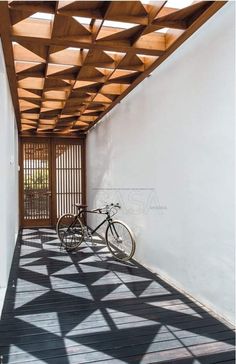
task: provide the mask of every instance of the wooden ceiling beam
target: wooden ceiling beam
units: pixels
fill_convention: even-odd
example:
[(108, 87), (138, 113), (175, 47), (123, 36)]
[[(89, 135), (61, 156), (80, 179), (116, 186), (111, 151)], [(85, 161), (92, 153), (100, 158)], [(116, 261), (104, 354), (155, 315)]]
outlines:
[(21, 72), (18, 74), (17, 75), (17, 80), (21, 80), (25, 78), (32, 77), (40, 78), (44, 77), (44, 73), (39, 71), (37, 72), (30, 72), (24, 71), (26, 72)]
[(28, 18), (12, 26), (12, 33), (16, 35), (23, 36), (27, 36), (29, 33), (31, 37), (39, 37), (43, 39), (51, 39), (51, 29), (52, 29), (51, 25), (51, 21), (47, 21), (40, 19), (34, 19)]
[[(105, 3), (103, 7), (103, 11), (104, 21), (110, 15), (114, 3), (111, 1), (106, 3)], [(91, 105), (95, 100), (97, 96), (98, 98), (99, 92), (105, 86), (101, 85), (100, 89), (94, 94), (89, 104), (86, 105), (82, 108), (81, 113), (82, 114), (85, 112), (89, 105)], [(115, 67), (111, 72), (104, 74), (104, 80), (103, 82), (99, 81), (104, 84), (109, 81), (109, 78), (114, 74), (115, 70)], [(102, 28), (103, 22), (102, 22), (99, 27), (96, 33), (96, 40)], [(118, 67), (121, 62), (123, 58), (124, 57), (120, 57), (118, 61), (116, 63), (116, 67)], [(110, 103), (107, 106), (105, 103), (104, 107), (106, 108)], [(91, 121), (94, 123), (94, 120)], [(102, 96), (102, 94), (99, 95)], [(94, 42), (95, 44), (95, 39)]]
[(14, 59), (12, 44), (11, 39), (11, 31), (10, 33), (11, 26), (10, 17), (8, 7), (8, 3), (5, 1), (0, 2), (0, 12), (1, 16), (0, 27), (0, 33), (5, 62), (7, 74), (11, 95), (17, 124), (19, 131), (20, 129), (20, 118), (21, 120), (20, 113), (19, 104), (17, 90), (17, 82), (15, 74)]
[[(82, 68), (81, 66), (78, 71), (77, 76), (74, 81), (71, 82), (71, 85), (67, 93), (66, 98), (66, 105), (68, 101), (70, 96), (72, 93), (74, 87), (79, 78)], [(60, 120), (60, 118), (67, 108), (67, 104), (65, 107), (66, 108), (60, 109), (62, 110), (58, 113), (55, 125), (55, 129), (56, 129), (58, 124)], [(83, 60), (84, 63), (89, 54), (89, 52), (85, 51), (82, 49), (80, 56), (81, 56)], [(78, 109), (74, 110), (77, 112)], [(72, 114), (74, 112), (73, 110)], [(82, 52), (82, 56), (81, 55)]]
[[(1, 19), (3, 17), (0, 28), (12, 97), (19, 125), (21, 120), (23, 134), (44, 135), (77, 136), (87, 131), (157, 67), (220, 8), (224, 5), (225, 1), (198, 1), (189, 6), (179, 9), (169, 8), (167, 1), (154, 1), (144, 4), (140, 1), (54, 1), (50, 2), (32, 1), (0, 2)], [(37, 12), (54, 15), (50, 17), (38, 13), (37, 18), (31, 16)], [(170, 28), (163, 32), (162, 27)], [(12, 48), (12, 41), (16, 42)]]
[(197, 30), (210, 18), (221, 8), (228, 2), (226, 1), (214, 1), (189, 27), (185, 32), (181, 31), (181, 35), (180, 35), (173, 41), (164, 54), (155, 61), (146, 72), (143, 72), (125, 91), (116, 98), (115, 102), (100, 114), (95, 123), (91, 124), (87, 130), (88, 131), (90, 129), (100, 120), (116, 105), (129, 93), (140, 83), (146, 78), (149, 73), (150, 73), (162, 63), (187, 39)]
[(164, 6), (166, 2), (167, 1), (151, 1), (148, 5), (149, 9), (148, 14), (148, 21), (146, 25), (137, 35), (132, 38), (132, 45), (133, 45), (137, 42), (139, 38), (147, 33), (148, 33), (149, 26)]
[(13, 9), (10, 9), (10, 14), (11, 24), (14, 25), (18, 23), (27, 18), (35, 13), (35, 11), (25, 10), (21, 11)]
[(41, 101), (40, 99), (36, 99), (27, 97), (20, 97), (19, 95), (19, 102), (20, 104), (21, 100), (29, 102), (37, 106), (40, 106), (41, 102)]
[(83, 42), (78, 40), (72, 39), (69, 40), (61, 38), (54, 38), (50, 39), (42, 38), (32, 36), (24, 36), (16, 34), (13, 29), (12, 37), (13, 41), (18, 42), (25, 41), (30, 43), (39, 44), (46, 46), (52, 44), (55, 46), (74, 47), (89, 49), (95, 49), (102, 50), (106, 51), (119, 52), (123, 51), (124, 53), (129, 52), (135, 54), (140, 53), (148, 55), (159, 56), (163, 54), (165, 50), (164, 44), (165, 42), (165, 34), (154, 34), (155, 39), (153, 39), (155, 46), (153, 45), (149, 49), (149, 46), (144, 46), (140, 49), (134, 46), (128, 41), (124, 42), (120, 41), (105, 41), (101, 40), (92, 42), (92, 40), (90, 41), (84, 40)]
[(159, 21), (155, 22), (155, 25), (159, 25), (157, 26), (164, 28), (183, 29), (184, 30), (188, 28), (188, 24), (187, 21), (183, 20), (169, 20), (165, 19), (167, 20), (157, 20)]
[(57, 12), (59, 14), (61, 14), (67, 16), (77, 16), (89, 18), (94, 19), (103, 19), (103, 17), (100, 10), (98, 9), (92, 10), (88, 9), (74, 10), (67, 10), (63, 8), (59, 8)]
[(96, 43), (95, 42), (100, 31), (102, 27), (104, 20), (105, 19), (93, 19), (92, 22), (92, 43)]
[(67, 6), (72, 4), (76, 2), (74, 1), (67, 1), (61, 0), (63, 1), (58, 1), (57, 10), (58, 11), (60, 11), (62, 9), (67, 7)]
[(51, 4), (54, 2), (41, 1), (37, 2), (38, 1), (28, 1), (23, 3), (20, 1), (13, 1), (9, 3), (9, 7), (10, 9), (14, 9), (20, 11), (33, 12), (31, 13), (42, 12), (54, 14), (55, 7)]
[(37, 121), (26, 119), (21, 119), (21, 124), (29, 125), (33, 126), (37, 126)]
[[(58, 13), (67, 16), (74, 16), (83, 17), (100, 20), (104, 20), (104, 15), (103, 17), (100, 11), (81, 10), (77, 11), (63, 10), (59, 10)], [(145, 18), (141, 16), (135, 16), (127, 15), (115, 16), (107, 15), (106, 18), (108, 20), (118, 21), (122, 22), (133, 23), (139, 25), (147, 25), (148, 23), (148, 18)]]
[[(103, 6), (101, 10), (101, 11), (103, 15), (103, 20), (96, 20), (92, 22), (92, 42), (94, 46), (96, 44), (96, 40), (101, 31), (104, 20), (108, 17), (111, 11), (113, 6), (113, 2), (105, 2)], [(113, 71), (108, 74), (104, 75), (104, 77), (98, 77), (93, 75), (91, 79), (87, 76), (87, 77), (83, 76), (83, 70), (82, 68), (78, 74), (77, 80), (85, 80), (90, 81), (94, 80), (96, 82), (104, 83), (108, 80), (110, 76), (115, 70), (114, 68)], [(82, 114), (86, 110), (89, 104), (85, 104), (83, 108), (82, 106), (81, 112)], [(91, 99), (90, 104), (96, 99), (98, 93), (95, 93)], [(89, 55), (93, 52), (90, 50)], [(121, 57), (118, 63), (120, 63), (120, 62), (122, 58)], [(110, 32), (115, 30), (111, 29)], [(118, 29), (118, 32), (120, 32), (120, 29)], [(91, 121), (94, 122), (93, 118)], [(75, 122), (74, 125), (72, 126), (75, 126)], [(108, 30), (109, 32), (109, 27)], [(88, 58), (89, 54), (87, 57)]]

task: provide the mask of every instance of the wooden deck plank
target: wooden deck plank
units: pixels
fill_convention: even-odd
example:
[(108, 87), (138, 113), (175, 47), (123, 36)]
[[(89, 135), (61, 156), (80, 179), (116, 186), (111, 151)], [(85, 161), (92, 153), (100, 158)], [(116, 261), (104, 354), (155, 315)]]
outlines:
[[(157, 343), (161, 343), (167, 341), (169, 341), (168, 345), (173, 345), (180, 344), (180, 341), (176, 340), (170, 332), (158, 334), (154, 339), (152, 334), (143, 335), (130, 337), (126, 335), (125, 337), (108, 338), (104, 341), (103, 334), (101, 337), (102, 341), (100, 342), (96, 341), (96, 349), (108, 350), (112, 348), (121, 348), (133, 346), (143, 345), (150, 342), (152, 339), (152, 344)], [(63, 344), (58, 341), (46, 342), (44, 346), (39, 350), (39, 346), (35, 343), (28, 346), (21, 346), (21, 348), (17, 348), (13, 351), (11, 351), (11, 355), (17, 354), (16, 359), (24, 361), (24, 353), (22, 356), (21, 349), (22, 349), (25, 348), (25, 352), (34, 353), (38, 356), (36, 353), (39, 351), (43, 351), (43, 357), (46, 358), (53, 357), (57, 357), (59, 353), (58, 349), (64, 350), (64, 344), (66, 347), (67, 353), (72, 352), (74, 356), (77, 350), (81, 355), (81, 351), (90, 352), (91, 348), (88, 350), (88, 345), (95, 344), (95, 341), (87, 341), (83, 344), (86, 344), (86, 350), (82, 344), (77, 345), (68, 339), (68, 343)], [(218, 333), (217, 338), (220, 340), (224, 340), (224, 342), (230, 343), (233, 337), (232, 333), (228, 332)], [(198, 338), (194, 337), (196, 338), (188, 339), (188, 344), (185, 343), (184, 340), (182, 342), (187, 346), (189, 344), (194, 345), (200, 345), (199, 340), (193, 340)], [(210, 344), (211, 339), (205, 337), (200, 344)], [(159, 344), (159, 348), (161, 347)]]
[[(86, 345), (97, 343), (109, 342), (111, 344), (114, 340), (117, 346), (119, 340), (126, 340), (130, 338), (129, 332), (118, 332), (112, 335), (112, 338), (110, 334), (106, 332), (101, 335), (84, 335), (86, 334), (80, 335), (80, 343)], [(162, 341), (173, 340), (174, 338), (183, 339), (187, 339), (192, 338), (193, 341), (199, 337), (199, 334), (194, 334), (187, 331), (180, 331), (172, 333), (166, 328), (162, 327), (158, 333), (158, 341)], [(207, 335), (214, 331), (215, 336), (214, 340), (232, 339), (233, 335), (230, 330), (226, 331), (219, 331), (223, 328), (213, 326), (212, 329), (206, 329), (203, 331), (203, 335)], [(143, 340), (147, 340), (150, 336), (150, 331), (149, 327), (145, 327), (142, 331), (137, 330), (133, 332), (132, 338), (135, 342), (141, 338)], [(13, 352), (11, 349), (11, 354), (19, 352), (23, 349), (26, 351), (31, 352), (38, 351), (39, 349), (38, 343), (33, 342), (28, 344), (22, 344), (21, 349), (16, 347)], [(57, 340), (52, 340), (50, 341), (45, 341), (45, 342), (40, 349), (43, 350), (51, 350), (63, 347), (65, 345)], [(208, 338), (207, 336), (202, 336), (201, 339), (206, 342), (213, 340)], [(5, 347), (1, 347), (2, 353), (8, 353), (8, 349), (6, 345)], [(74, 346), (73, 342), (69, 342), (67, 346)]]
[(211, 315), (202, 306), (197, 304), (135, 262), (123, 263), (113, 260), (102, 244), (95, 246), (83, 244), (77, 254), (69, 255), (59, 249), (59, 244), (53, 231), (32, 230), (23, 232), (23, 237), (17, 245), (0, 325), (0, 351), (3, 363), (61, 364), (98, 363), (118, 364), (123, 363), (157, 363), (161, 362), (190, 364), (231, 363), (234, 358), (234, 331)]

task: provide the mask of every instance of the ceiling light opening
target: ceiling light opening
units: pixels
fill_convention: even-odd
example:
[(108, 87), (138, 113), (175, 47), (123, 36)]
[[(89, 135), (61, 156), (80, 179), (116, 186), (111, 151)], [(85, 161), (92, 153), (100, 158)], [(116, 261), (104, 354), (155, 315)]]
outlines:
[(81, 48), (73, 47), (69, 47), (66, 49), (70, 50), (75, 51), (81, 51)]
[(192, 4), (193, 2), (193, 0), (168, 0), (166, 5), (167, 7), (181, 9), (186, 7)]
[(116, 21), (105, 20), (103, 23), (103, 26), (108, 27), (118, 28), (123, 29), (129, 29), (135, 26), (137, 26), (137, 24), (132, 23), (128, 23)]
[(90, 25), (91, 23), (91, 18), (81, 17), (77, 16), (73, 16), (73, 19), (82, 24), (86, 25)]
[(119, 68), (119, 65), (116, 70), (119, 71), (123, 71), (131, 73), (130, 74), (135, 73), (138, 71), (132, 70), (121, 68)]
[(17, 61), (19, 60), (15, 61), (15, 64), (22, 64), (29, 65), (27, 64), (41, 65), (42, 63), (35, 61)]
[(30, 16), (30, 18), (44, 20), (51, 21), (53, 19), (54, 15), (52, 14), (38, 12)]
[(163, 34), (167, 33), (167, 31), (171, 28), (162, 28), (157, 30), (154, 32), (159, 33), (163, 33)]
[(48, 63), (48, 66), (51, 66), (55, 68), (64, 67), (72, 68), (74, 66), (70, 64), (65, 64), (59, 63), (61, 64), (52, 63)]
[(54, 16), (53, 14), (43, 13), (35, 13), (29, 17), (32, 19), (37, 19), (50, 21), (53, 20)]

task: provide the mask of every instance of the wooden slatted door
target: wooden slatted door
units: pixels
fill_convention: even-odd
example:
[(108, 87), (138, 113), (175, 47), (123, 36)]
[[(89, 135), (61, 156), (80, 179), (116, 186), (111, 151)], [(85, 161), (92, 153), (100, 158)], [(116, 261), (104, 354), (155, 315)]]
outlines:
[(21, 209), (23, 209), (23, 226), (51, 226), (51, 178), (50, 143), (46, 140), (40, 140), (38, 141), (24, 141), (22, 144), (22, 166), (21, 166), (23, 182), (23, 200), (21, 204)]
[(58, 219), (63, 213), (68, 212), (75, 213), (76, 209), (74, 205), (76, 202), (85, 203), (84, 163), (84, 145), (83, 141), (62, 139), (41, 139), (43, 138), (30, 139), (24, 138), (21, 143), (22, 147), (21, 178), (21, 225), (24, 227), (35, 227), (40, 226), (44, 227), (55, 226)]
[(56, 218), (58, 219), (62, 214), (66, 212), (75, 213), (76, 211), (75, 202), (82, 203), (83, 198), (82, 189), (82, 160), (81, 145), (75, 144), (68, 144), (57, 142), (55, 143), (56, 165)]

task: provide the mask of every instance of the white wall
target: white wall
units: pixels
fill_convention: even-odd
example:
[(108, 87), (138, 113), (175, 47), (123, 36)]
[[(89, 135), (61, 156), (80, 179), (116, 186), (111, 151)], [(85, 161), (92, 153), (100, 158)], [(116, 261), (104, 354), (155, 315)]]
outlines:
[[(120, 202), (123, 208), (119, 216), (127, 222), (135, 232), (137, 244), (136, 259), (162, 275), (228, 320), (233, 321), (234, 311), (234, 208), (233, 204), (234, 186), (233, 164), (234, 160), (233, 134), (234, 125), (234, 3), (227, 4), (188, 40), (125, 99), (96, 127), (87, 136), (87, 178), (88, 202), (90, 206), (96, 206), (104, 202)], [(90, 218), (90, 224), (96, 222)]]
[(1, 173), (0, 180), (0, 259), (0, 314), (9, 275), (18, 229), (18, 146), (18, 136), (14, 113), (4, 62), (2, 47), (0, 41), (0, 103), (1, 107), (0, 130), (0, 169)]

